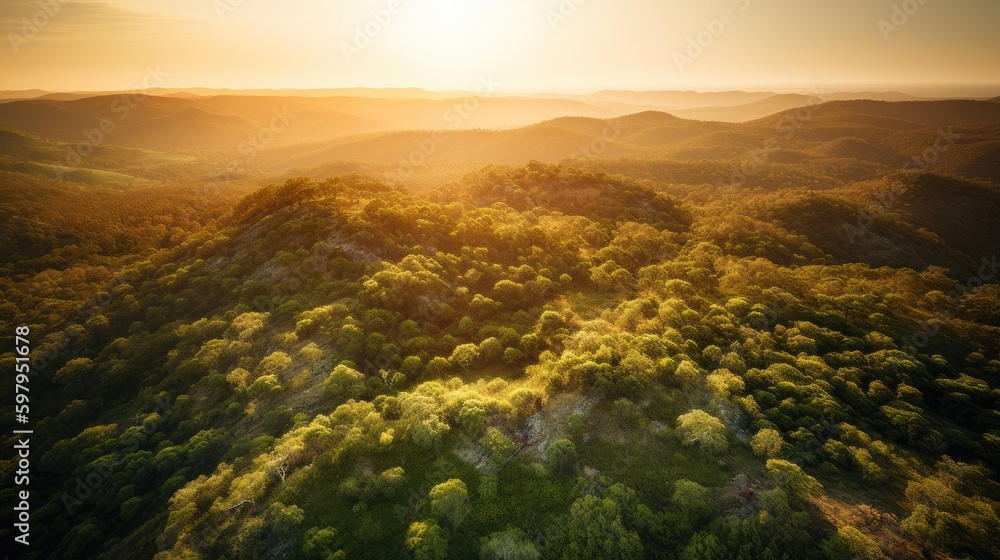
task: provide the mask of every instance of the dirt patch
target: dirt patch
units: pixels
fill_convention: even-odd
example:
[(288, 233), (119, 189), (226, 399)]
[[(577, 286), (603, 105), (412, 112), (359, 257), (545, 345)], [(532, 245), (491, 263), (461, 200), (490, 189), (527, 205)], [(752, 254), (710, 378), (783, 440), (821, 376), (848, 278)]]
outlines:
[(526, 421), (526, 432), (528, 444), (521, 454), (541, 463), (546, 461), (545, 451), (550, 443), (566, 437), (568, 419), (571, 414), (576, 413), (586, 416), (597, 402), (592, 398), (587, 398), (581, 395), (572, 393), (566, 393), (552, 396), (542, 410), (529, 417)]
[(813, 502), (827, 520), (838, 527), (850, 525), (872, 538), (889, 558), (909, 559), (922, 557), (922, 553), (916, 545), (902, 534), (898, 516), (876, 505), (854, 502), (829, 494), (824, 494)]

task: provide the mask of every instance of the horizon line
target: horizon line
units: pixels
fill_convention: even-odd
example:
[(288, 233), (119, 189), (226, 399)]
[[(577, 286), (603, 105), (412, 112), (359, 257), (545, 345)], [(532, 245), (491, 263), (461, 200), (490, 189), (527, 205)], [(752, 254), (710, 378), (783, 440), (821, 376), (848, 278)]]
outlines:
[[(632, 87), (607, 87), (598, 89), (586, 88), (575, 89), (559, 88), (555, 89), (511, 90), (497, 93), (502, 96), (523, 95), (589, 95), (607, 92), (647, 93), (679, 92), (690, 93), (797, 93), (823, 91), (834, 93), (887, 93), (891, 92), (910, 93), (905, 90), (962, 90), (975, 89), (979, 90), (994, 89), (1000, 96), (1000, 83), (956, 84), (931, 84), (910, 83), (906, 84), (875, 84), (773, 85), (691, 88), (675, 88), (650, 86)], [(39, 87), (22, 89), (4, 88), (0, 93), (26, 93), (41, 92), (45, 94), (96, 94), (135, 91), (179, 91), (198, 90), (244, 92), (297, 92), (366, 90), (391, 92), (408, 90), (442, 94), (449, 93), (475, 93), (474, 89), (455, 88), (443, 89), (433, 89), (417, 86), (368, 86), (364, 85), (325, 87), (227, 87), (196, 85), (167, 87), (90, 89), (50, 89)], [(967, 93), (955, 93), (951, 95), (971, 95)]]

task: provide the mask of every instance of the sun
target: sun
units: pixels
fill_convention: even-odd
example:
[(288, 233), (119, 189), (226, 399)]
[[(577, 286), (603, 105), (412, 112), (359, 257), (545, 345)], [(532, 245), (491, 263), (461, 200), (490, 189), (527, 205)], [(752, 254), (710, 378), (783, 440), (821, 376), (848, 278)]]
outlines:
[(403, 9), (399, 22), (401, 33), (405, 39), (408, 53), (415, 61), (461, 71), (482, 65), (510, 46), (512, 38), (506, 33), (509, 19), (509, 3), (502, 0), (414, 0), (408, 3), (404, 0)]

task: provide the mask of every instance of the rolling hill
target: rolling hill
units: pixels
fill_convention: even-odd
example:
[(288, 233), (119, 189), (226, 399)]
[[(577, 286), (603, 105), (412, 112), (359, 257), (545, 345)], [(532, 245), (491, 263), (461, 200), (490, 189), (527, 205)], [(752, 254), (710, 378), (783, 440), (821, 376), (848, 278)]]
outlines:
[[(903, 121), (935, 126), (944, 126), (978, 122), (1000, 122), (1000, 107), (988, 102), (969, 100), (913, 101), (890, 102), (865, 100), (851, 100), (849, 101), (833, 101), (812, 106), (809, 118), (824, 119), (842, 119), (847, 115), (858, 115)], [(793, 115), (793, 111), (785, 111), (755, 122), (772, 123)]]
[(859, 100), (888, 101), (892, 102), (917, 100), (918, 98), (899, 92), (833, 92), (820, 91), (810, 94), (789, 93), (785, 94), (778, 94), (748, 103), (737, 105), (711, 106), (672, 110), (679, 116), (690, 119), (732, 122), (744, 122), (762, 118), (787, 110), (834, 101)]
[[(567, 159), (596, 158), (618, 158), (723, 162), (731, 171), (752, 161), (754, 166), (804, 165), (814, 174), (841, 183), (873, 178), (900, 168), (933, 168), (971, 178), (994, 180), (1000, 175), (1000, 162), (993, 156), (998, 148), (996, 131), (1000, 117), (994, 104), (975, 102), (917, 102), (921, 105), (900, 108), (894, 103), (870, 102), (834, 102), (810, 107), (811, 117), (799, 120), (792, 111), (745, 123), (718, 123), (682, 119), (664, 112), (648, 111), (610, 119), (571, 117), (558, 118), (522, 128), (502, 130), (454, 130), (435, 135), (430, 131), (382, 132), (274, 148), (260, 155), (260, 164), (275, 172), (292, 167), (306, 170), (333, 161), (365, 160), (413, 167), (450, 164), (520, 163), (531, 159), (552, 163)], [(915, 112), (925, 112), (921, 122), (903, 119)], [(948, 135), (942, 136), (943, 126), (951, 127)]]
[(178, 166), (185, 167), (194, 162), (192, 158), (168, 153), (106, 145), (93, 146), (84, 158), (78, 145), (50, 140), (15, 130), (0, 127), (0, 170), (27, 175), (36, 175), (89, 185), (100, 185), (113, 184), (139, 186), (158, 184), (167, 177), (179, 178), (168, 170)]
[[(148, 96), (143, 98), (109, 95), (71, 99), (44, 98), (12, 101), (0, 104), (0, 125), (60, 141), (80, 142), (85, 131), (93, 131), (105, 120), (116, 128), (106, 141), (129, 147), (196, 151), (233, 149), (261, 134), (273, 145), (337, 138), (359, 133), (409, 129), (508, 128), (521, 127), (560, 117), (573, 116), (605, 119), (651, 110), (672, 112), (689, 120), (740, 121), (755, 119), (766, 122), (770, 115), (795, 107), (815, 104), (813, 97), (795, 94), (754, 94), (743, 92), (698, 93), (694, 92), (610, 92), (565, 98), (516, 96), (414, 97), (419, 91), (405, 90), (398, 97), (382, 96), (289, 97), (268, 95), (223, 95), (182, 97)], [(929, 124), (994, 120), (995, 114), (970, 102), (954, 101), (949, 110), (939, 106), (933, 112), (939, 116)], [(686, 139), (707, 128), (674, 122), (677, 128), (643, 133), (634, 140), (637, 145), (654, 146)], [(870, 114), (881, 110), (870, 101), (824, 103), (825, 109), (815, 117), (850, 112)], [(914, 122), (906, 117), (920, 111), (920, 105), (907, 108), (896, 105), (879, 113), (879, 118)], [(852, 98), (870, 94), (836, 93), (823, 98)], [(871, 94), (869, 96), (895, 99), (903, 94)], [(275, 115), (285, 115), (281, 121), (274, 121)], [(879, 124), (871, 120), (860, 124)]]
[[(229, 164), (208, 161), (236, 161), (241, 173), (281, 174), (290, 169), (308, 170), (337, 161), (367, 161), (406, 167), (459, 166), (453, 170), (491, 163), (556, 162), (567, 159), (594, 158), (662, 159), (693, 162), (705, 160), (725, 162), (732, 168), (781, 165), (806, 166), (823, 184), (868, 179), (904, 166), (935, 169), (965, 177), (996, 180), (999, 176), (997, 128), (1000, 121), (1000, 105), (982, 101), (833, 101), (785, 111), (740, 124), (686, 119), (660, 111), (644, 111), (608, 119), (585, 114), (608, 111), (581, 102), (552, 99), (506, 98), (484, 99), (469, 121), (456, 120), (455, 100), (336, 98), (279, 98), (260, 96), (219, 96), (191, 98), (147, 97), (122, 120), (114, 105), (122, 98), (104, 97), (68, 101), (36, 100), (0, 104), (0, 124), (67, 144), (81, 142), (85, 130), (94, 130), (104, 118), (121, 125), (103, 137), (104, 144), (190, 154), (201, 151), (220, 152), (218, 157), (206, 159), (207, 165), (218, 165), (217, 175)], [(479, 127), (476, 123), (521, 122), (527, 120), (533, 124), (507, 128)], [(581, 112), (583, 116), (545, 118), (563, 112)], [(749, 182), (762, 179), (754, 173)]]
[(321, 98), (249, 96), (223, 96), (186, 98), (149, 96), (141, 98), (113, 95), (69, 100), (34, 99), (0, 103), (0, 124), (59, 141), (76, 142), (84, 140), (84, 133), (97, 129), (103, 121), (114, 125), (114, 132), (108, 135), (106, 142), (131, 147), (185, 151), (208, 150), (235, 150), (240, 144), (256, 137), (269, 138), (268, 144), (284, 144), (312, 139), (329, 139), (362, 132), (397, 129), (454, 128), (501, 128), (526, 125), (566, 115), (597, 117), (613, 116), (610, 111), (578, 101), (513, 97), (467, 97), (455, 99), (336, 97)]

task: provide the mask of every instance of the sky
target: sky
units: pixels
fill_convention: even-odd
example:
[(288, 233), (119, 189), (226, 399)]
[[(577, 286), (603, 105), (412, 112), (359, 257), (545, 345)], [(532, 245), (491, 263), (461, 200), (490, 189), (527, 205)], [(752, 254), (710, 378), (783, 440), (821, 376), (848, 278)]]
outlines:
[(417, 87), (434, 90), (473, 89), (486, 78), (506, 92), (579, 92), (606, 89), (752, 89), (797, 90), (856, 87), (893, 90), (908, 85), (934, 85), (945, 88), (977, 84), (1000, 85), (1000, 0), (104, 0), (1, 0), (0, 90), (90, 91), (131, 89), (144, 84), (168, 87), (263, 88)]

